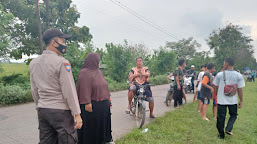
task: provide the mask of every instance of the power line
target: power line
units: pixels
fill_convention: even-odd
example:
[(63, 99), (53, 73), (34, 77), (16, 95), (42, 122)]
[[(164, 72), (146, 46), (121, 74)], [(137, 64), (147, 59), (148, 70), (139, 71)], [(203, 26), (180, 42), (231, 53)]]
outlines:
[(146, 31), (142, 29), (141, 29), (129, 24), (128, 23), (117, 18), (112, 16), (112, 15), (102, 11), (97, 10), (98, 12), (108, 16), (117, 21), (117, 22), (124, 23), (134, 29), (138, 31), (140, 31), (144, 33), (149, 36), (150, 34), (151, 36), (163, 41), (167, 41), (167, 40), (160, 38), (155, 35), (154, 35), (148, 31)]
[(134, 11), (126, 6), (117, 1), (113, 0), (109, 0), (121, 8), (133, 15), (142, 21), (146, 23), (154, 28), (167, 35), (177, 40), (179, 40), (177, 37), (172, 35), (167, 32), (162, 28), (150, 21), (145, 18)]
[[(146, 18), (135, 11), (131, 9), (117, 0), (114, 0), (121, 5), (135, 14), (139, 16), (150, 23), (151, 23), (162, 30), (166, 32), (166, 30), (154, 23)], [(175, 36), (175, 35), (169, 34), (171, 35), (174, 37), (179, 38)], [(170, 34), (168, 32), (166, 33)]]

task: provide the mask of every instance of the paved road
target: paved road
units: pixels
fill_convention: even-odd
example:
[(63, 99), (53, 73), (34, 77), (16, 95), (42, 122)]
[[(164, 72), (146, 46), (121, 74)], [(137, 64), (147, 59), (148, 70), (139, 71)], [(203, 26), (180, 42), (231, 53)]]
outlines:
[[(35, 144), (39, 141), (38, 137), (38, 133), (37, 126), (38, 128), (37, 116), (35, 108), (34, 103), (30, 103), (28, 104), (24, 104), (15, 106), (0, 108), (0, 144)], [(127, 106), (127, 91), (120, 91), (111, 93), (113, 106), (111, 110), (112, 112), (112, 127), (114, 140), (118, 139), (127, 133), (136, 126), (135, 120), (132, 116), (125, 114), (125, 110)], [(154, 111), (157, 116), (161, 116), (165, 114), (164, 113), (169, 111), (174, 110), (173, 106), (167, 107), (164, 103), (166, 93), (169, 85), (161, 85), (159, 86), (152, 87), (153, 95), (155, 99), (155, 107)], [(188, 102), (191, 102), (193, 98), (193, 94), (187, 94)], [(148, 118), (149, 114), (149, 110), (147, 113), (146, 123), (153, 121)]]

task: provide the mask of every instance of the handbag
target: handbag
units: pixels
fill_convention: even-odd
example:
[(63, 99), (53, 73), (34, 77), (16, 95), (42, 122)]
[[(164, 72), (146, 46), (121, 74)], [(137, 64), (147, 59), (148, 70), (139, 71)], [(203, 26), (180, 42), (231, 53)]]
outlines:
[(225, 85), (224, 90), (224, 95), (227, 96), (234, 96), (236, 94), (238, 87), (238, 85), (237, 84), (227, 85), (226, 82), (225, 71), (223, 71), (223, 77)]

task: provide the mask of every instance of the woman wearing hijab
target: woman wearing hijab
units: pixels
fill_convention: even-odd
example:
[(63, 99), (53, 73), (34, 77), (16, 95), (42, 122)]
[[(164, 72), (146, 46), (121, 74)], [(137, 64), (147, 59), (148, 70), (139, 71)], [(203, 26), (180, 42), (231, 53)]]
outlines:
[(108, 84), (99, 68), (100, 64), (100, 55), (95, 53), (89, 53), (86, 58), (84, 65), (79, 74), (77, 84), (77, 90), (81, 111), (81, 115), (83, 122), (83, 126), (78, 132), (79, 144), (104, 144), (112, 141), (111, 128), (110, 97), (110, 93), (108, 89)]

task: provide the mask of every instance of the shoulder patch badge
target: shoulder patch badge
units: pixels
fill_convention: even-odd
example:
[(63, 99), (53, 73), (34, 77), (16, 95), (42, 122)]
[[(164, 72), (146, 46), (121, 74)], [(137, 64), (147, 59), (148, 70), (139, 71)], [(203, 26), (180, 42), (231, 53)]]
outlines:
[(64, 63), (64, 65), (67, 71), (70, 72), (71, 71), (71, 67), (69, 63)]

